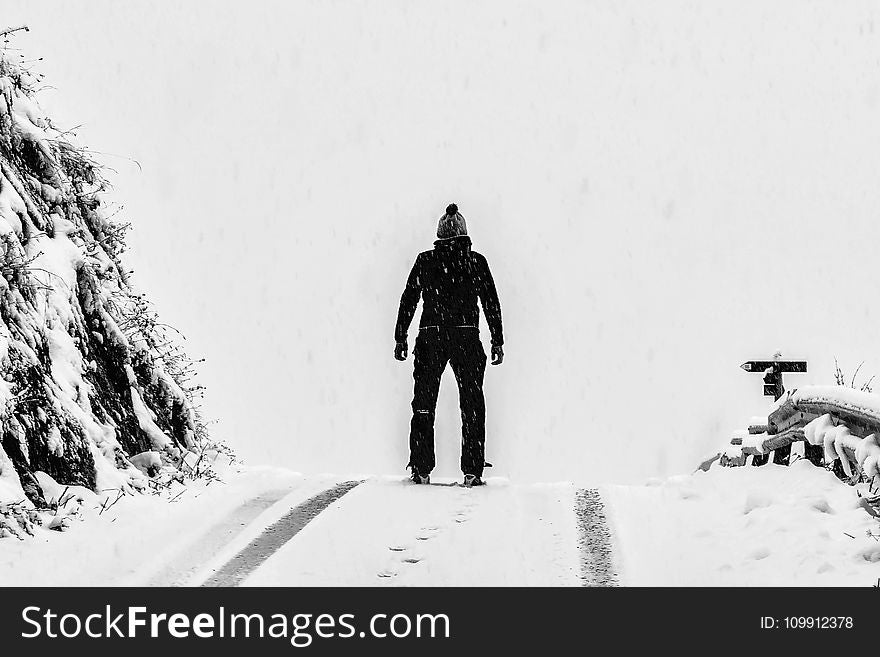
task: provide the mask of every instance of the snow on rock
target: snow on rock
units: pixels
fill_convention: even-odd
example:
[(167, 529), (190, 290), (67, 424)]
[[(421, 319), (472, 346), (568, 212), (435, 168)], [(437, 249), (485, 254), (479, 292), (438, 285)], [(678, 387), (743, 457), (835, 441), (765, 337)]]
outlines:
[(147, 451), (132, 457), (128, 460), (136, 467), (144, 473), (148, 475), (158, 472), (162, 465), (161, 456), (159, 452), (153, 451)]
[(136, 388), (132, 386), (131, 395), (132, 407), (137, 417), (139, 426), (150, 439), (153, 448), (157, 450), (162, 450), (169, 446), (170, 440), (155, 423), (154, 416), (144, 403)]
[(159, 453), (166, 463), (174, 463), (185, 449), (194, 449), (206, 436), (193, 403), (193, 390), (186, 385), (191, 362), (168, 339), (144, 297), (133, 288), (122, 260), (125, 227), (106, 218), (101, 195), (106, 186), (99, 167), (52, 125), (35, 100), (36, 80), (6, 53), (0, 53), (0, 343), (0, 505), (25, 498), (38, 507), (46, 503), (39, 472), (66, 487), (143, 489), (145, 477), (128, 456), (148, 452)]
[(6, 454), (0, 444), (0, 504), (19, 502), (27, 498), (22, 488), (19, 477), (14, 467), (12, 462)]
[(45, 499), (51, 505), (59, 505), (63, 506), (69, 502), (74, 501), (80, 504), (87, 502), (95, 502), (99, 497), (96, 493), (86, 488), (79, 486), (66, 486), (59, 483), (46, 473), (38, 472), (35, 475)]

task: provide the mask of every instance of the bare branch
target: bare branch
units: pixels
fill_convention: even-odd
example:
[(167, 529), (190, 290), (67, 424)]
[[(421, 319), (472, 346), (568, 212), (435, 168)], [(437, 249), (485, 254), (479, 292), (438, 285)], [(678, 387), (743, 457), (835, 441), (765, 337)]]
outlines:
[(855, 386), (855, 381), (858, 374), (861, 368), (864, 364), (863, 360), (856, 369), (853, 375), (850, 387), (854, 388)]
[(22, 25), (17, 27), (7, 28), (1, 31), (0, 32), (0, 37), (4, 37), (17, 32), (22, 31), (28, 32), (30, 28), (26, 25)]

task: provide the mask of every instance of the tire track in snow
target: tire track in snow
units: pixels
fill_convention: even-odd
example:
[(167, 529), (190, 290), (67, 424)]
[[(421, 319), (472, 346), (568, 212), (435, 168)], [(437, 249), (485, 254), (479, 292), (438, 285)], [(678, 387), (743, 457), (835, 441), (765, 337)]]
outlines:
[(236, 586), (283, 546), (332, 503), (360, 484), (362, 480), (343, 482), (312, 497), (294, 507), (280, 519), (269, 527), (204, 582), (201, 586), (212, 587), (225, 587)]
[(260, 514), (291, 492), (290, 488), (267, 491), (246, 501), (235, 509), (201, 536), (197, 542), (189, 546), (169, 563), (149, 579), (147, 586), (178, 586), (184, 584), (187, 578), (196, 572), (202, 566), (206, 554), (215, 554), (227, 544)]
[(575, 509), (578, 521), (579, 543), (581, 554), (581, 571), (580, 578), (584, 586), (593, 587), (603, 587), (618, 586), (618, 576), (615, 571), (611, 545), (611, 536), (604, 513), (604, 504), (598, 491), (594, 489), (581, 489), (576, 491), (576, 502)]

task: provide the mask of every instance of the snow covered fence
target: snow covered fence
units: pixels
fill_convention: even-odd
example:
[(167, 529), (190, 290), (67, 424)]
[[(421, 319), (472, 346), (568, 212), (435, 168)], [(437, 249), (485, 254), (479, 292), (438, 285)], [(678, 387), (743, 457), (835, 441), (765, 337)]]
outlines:
[(730, 466), (743, 465), (747, 456), (764, 454), (799, 441), (820, 451), (826, 465), (838, 460), (843, 472), (849, 478), (864, 476), (873, 489), (880, 488), (880, 395), (840, 386), (808, 386), (788, 393), (777, 402), (768, 417), (766, 427), (754, 423), (748, 432), (737, 432), (731, 440), (731, 444), (721, 457), (721, 464)]

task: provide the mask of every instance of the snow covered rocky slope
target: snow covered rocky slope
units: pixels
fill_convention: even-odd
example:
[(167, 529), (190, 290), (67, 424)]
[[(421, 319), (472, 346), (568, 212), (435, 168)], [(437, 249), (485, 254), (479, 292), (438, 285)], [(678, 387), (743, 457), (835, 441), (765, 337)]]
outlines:
[(100, 196), (107, 186), (99, 168), (84, 151), (71, 144), (42, 111), (34, 97), (40, 79), (22, 68), (8, 51), (0, 52), (0, 316), (0, 506), (16, 504), (43, 506), (48, 501), (34, 473), (44, 472), (59, 484), (79, 486), (95, 491), (144, 489), (148, 474), (175, 467), (206, 437), (192, 400), (196, 389), (187, 385), (191, 363), (167, 335), (144, 297), (133, 288), (121, 259), (126, 225), (109, 220)]

